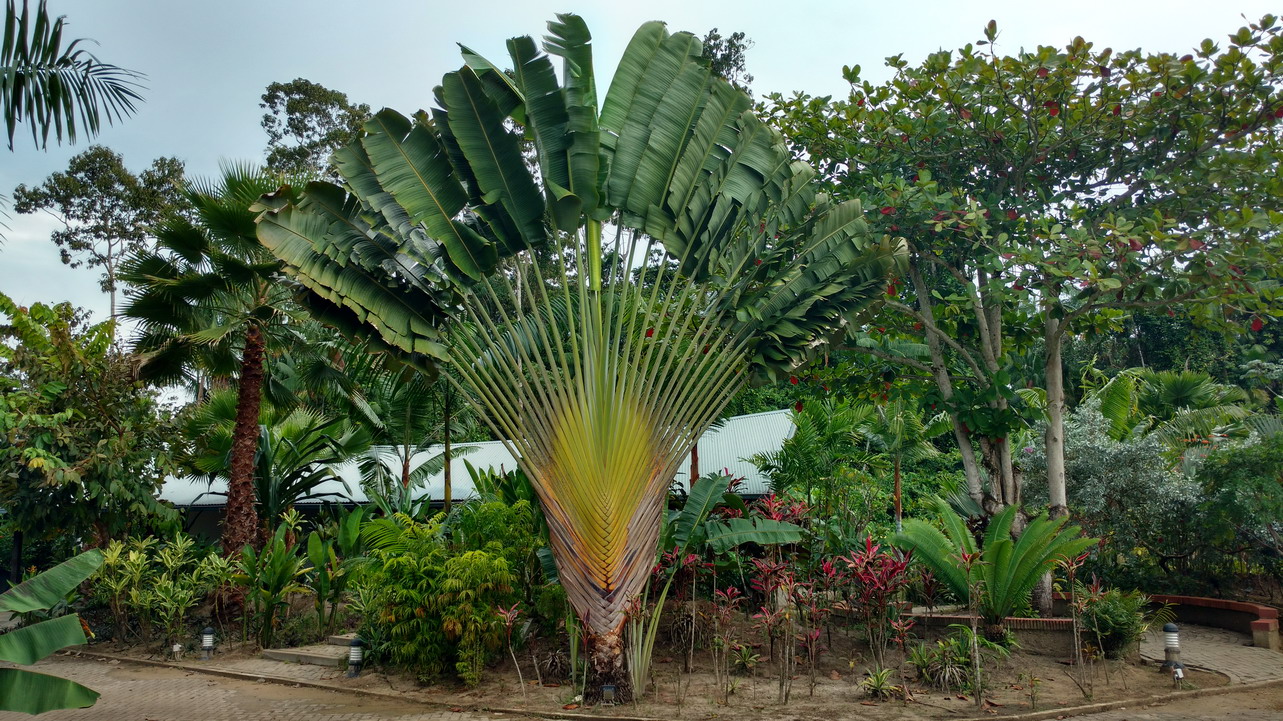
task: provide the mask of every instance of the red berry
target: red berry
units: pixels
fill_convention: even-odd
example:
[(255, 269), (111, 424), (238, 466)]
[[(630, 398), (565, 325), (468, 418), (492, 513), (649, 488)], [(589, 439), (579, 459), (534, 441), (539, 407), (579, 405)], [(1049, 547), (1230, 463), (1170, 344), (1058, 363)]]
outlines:
[(754, 266), (759, 266), (762, 264), (762, 260), (760, 259), (755, 259), (754, 264), (756, 265)]
[(802, 401), (797, 401), (794, 406), (794, 410), (799, 413), (802, 412), (804, 406)]
[(907, 143), (910, 137), (906, 134), (902, 134), (900, 137), (901, 141)]
[(881, 214), (885, 215), (889, 215), (895, 213), (895, 208), (892, 206), (885, 206), (880, 209)]
[(1048, 76), (1049, 72), (1047, 68), (1039, 68), (1037, 71), (1037, 76), (1040, 78), (1045, 78)]
[(648, 328), (645, 333), (645, 338), (649, 338), (653, 337), (654, 333), (654, 329), (652, 328)]
[(1007, 218), (1010, 220), (1015, 220), (1019, 217), (1017, 211), (1013, 209), (1010, 209), (1006, 211)]
[(1115, 116), (1119, 116), (1121, 112), (1121, 106), (1116, 104), (1113, 108), (1112, 113)]
[(857, 100), (857, 107), (863, 107), (865, 103), (865, 99), (862, 97)]
[(789, 381), (791, 385), (798, 385), (799, 381), (799, 379), (795, 376), (790, 376)]
[(1262, 320), (1258, 317), (1252, 319), (1251, 327), (1252, 331), (1257, 332), (1261, 331), (1264, 324)]
[(1283, 118), (1283, 106), (1281, 106), (1275, 110), (1272, 117), (1279, 118)]
[(1139, 251), (1143, 249), (1143, 244), (1139, 239), (1133, 238), (1128, 241), (1130, 246), (1133, 251)]

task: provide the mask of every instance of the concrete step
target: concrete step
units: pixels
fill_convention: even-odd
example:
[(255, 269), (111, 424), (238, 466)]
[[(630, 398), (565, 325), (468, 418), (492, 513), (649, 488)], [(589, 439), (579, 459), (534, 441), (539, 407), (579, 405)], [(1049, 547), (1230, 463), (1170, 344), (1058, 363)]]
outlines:
[(328, 636), (327, 641), (327, 645), (349, 647), (352, 640), (355, 640), (357, 634), (354, 631), (353, 633), (341, 634)]
[(263, 651), (262, 658), (289, 663), (293, 663), (340, 667), (345, 666), (347, 661), (347, 653), (332, 645), (325, 644), (286, 649), (268, 649)]

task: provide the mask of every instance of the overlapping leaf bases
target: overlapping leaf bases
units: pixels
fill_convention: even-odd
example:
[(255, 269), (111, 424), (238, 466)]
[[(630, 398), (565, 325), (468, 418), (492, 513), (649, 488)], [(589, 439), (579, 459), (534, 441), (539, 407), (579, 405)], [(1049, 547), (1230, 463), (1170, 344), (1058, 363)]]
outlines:
[[(552, 546), (572, 603), (592, 634), (617, 631), (626, 602), (640, 589), (653, 563), (663, 496), (681, 458), (736, 391), (752, 378), (789, 372), (879, 295), (899, 252), (892, 240), (869, 238), (860, 206), (815, 196), (811, 168), (792, 159), (777, 133), (757, 120), (746, 96), (712, 74), (695, 37), (648, 22), (631, 39), (599, 111), (588, 30), (579, 16), (560, 15), (540, 50), (529, 36), (509, 40), (510, 72), (464, 48), (465, 67), (443, 77), (432, 112), (409, 118), (385, 109), (367, 124), (364, 138), (335, 156), (346, 186), (317, 183), (265, 199), (258, 236), (306, 290), (315, 312), (341, 329), (375, 338), (386, 347), (430, 362), (447, 361), (495, 432), (507, 440), (538, 492), (552, 531)], [(657, 256), (666, 261), (640, 271), (640, 260)], [(563, 60), (560, 82), (550, 54)]]

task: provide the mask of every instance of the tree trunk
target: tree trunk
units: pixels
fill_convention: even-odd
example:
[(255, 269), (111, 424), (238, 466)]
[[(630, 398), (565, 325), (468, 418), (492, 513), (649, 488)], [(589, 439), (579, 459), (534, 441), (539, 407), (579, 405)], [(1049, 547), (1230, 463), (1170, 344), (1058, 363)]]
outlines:
[[(1067, 493), (1064, 460), (1064, 391), (1061, 352), (1063, 335), (1060, 331), (1060, 322), (1049, 314), (1046, 321), (1045, 356), (1045, 374), (1048, 424), (1044, 438), (1046, 458), (1049, 505), (1049, 515), (1053, 518), (1068, 516)], [(1053, 582), (1052, 573), (1043, 576), (1033, 592), (1033, 605), (1042, 616), (1051, 616), (1053, 604)]]
[(585, 626), (587, 653), (588, 673), (584, 690), (584, 702), (589, 705), (594, 705), (602, 701), (602, 686), (607, 685), (615, 685), (615, 704), (632, 703), (634, 696), (630, 675), (624, 664), (623, 620), (615, 629), (602, 634), (594, 634)]
[(897, 533), (902, 532), (902, 491), (901, 460), (900, 456), (897, 452), (894, 462), (894, 495), (895, 517), (895, 526)]
[(694, 490), (694, 485), (700, 476), (699, 469), (699, 449), (698, 442), (693, 444), (690, 455), (690, 471), (688, 488), (688, 492)]
[(15, 529), (12, 534), (12, 543), (10, 563), (9, 586), (12, 587), (18, 585), (22, 580), (22, 563), (24, 536), (23, 531)]
[(1048, 424), (1045, 439), (1049, 504), (1050, 515), (1054, 518), (1068, 515), (1066, 482), (1064, 462), (1064, 391), (1061, 349), (1063, 335), (1059, 331), (1059, 321), (1048, 317), (1047, 324), (1045, 368)]
[[(909, 274), (917, 294), (920, 310), (927, 323), (932, 326), (924, 335), (929, 350), (931, 373), (942, 400), (947, 402), (953, 398), (953, 386), (939, 338), (935, 334), (930, 289), (916, 267), (911, 264)], [(983, 502), (983, 488), (979, 465), (977, 461), (969, 430), (964, 427), (956, 413), (950, 413), (951, 423), (962, 460), (969, 494), (978, 504)]]
[(444, 388), (443, 411), (443, 435), (444, 455), (443, 496), (443, 508), (446, 513), (450, 513), (452, 502), (451, 433), (452, 411), (451, 401), (452, 397), (451, 389), (446, 384)]
[(222, 541), (224, 554), (230, 556), (237, 555), (246, 544), (259, 545), (260, 538), (254, 485), (255, 457), (258, 439), (265, 343), (261, 328), (252, 324), (246, 333), (238, 390), (236, 417), (233, 432), (228, 490)]

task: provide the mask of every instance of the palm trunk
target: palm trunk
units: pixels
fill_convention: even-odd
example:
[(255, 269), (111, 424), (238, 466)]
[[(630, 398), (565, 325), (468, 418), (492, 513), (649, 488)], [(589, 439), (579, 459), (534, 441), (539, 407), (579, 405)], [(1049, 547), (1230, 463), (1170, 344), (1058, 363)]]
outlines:
[(252, 324), (246, 333), (238, 391), (236, 419), (233, 431), (228, 491), (222, 542), (224, 555), (238, 554), (246, 544), (257, 544), (260, 539), (254, 485), (255, 456), (259, 432), (259, 420), (265, 344), (261, 328)]
[(583, 693), (585, 704), (594, 705), (602, 701), (602, 687), (606, 685), (615, 685), (615, 703), (621, 704), (633, 702), (635, 690), (632, 686), (630, 675), (624, 664), (624, 623), (622, 620), (616, 628), (603, 634), (594, 634), (589, 628), (585, 628), (587, 653), (588, 673)]
[(446, 513), (450, 513), (452, 502), (451, 433), (452, 410), (451, 403), (451, 390), (447, 385), (444, 389), (443, 418), (444, 471), (443, 478), (443, 508)]
[(694, 490), (694, 485), (700, 476), (699, 469), (699, 447), (697, 441), (692, 447), (690, 455), (690, 465), (688, 491)]

